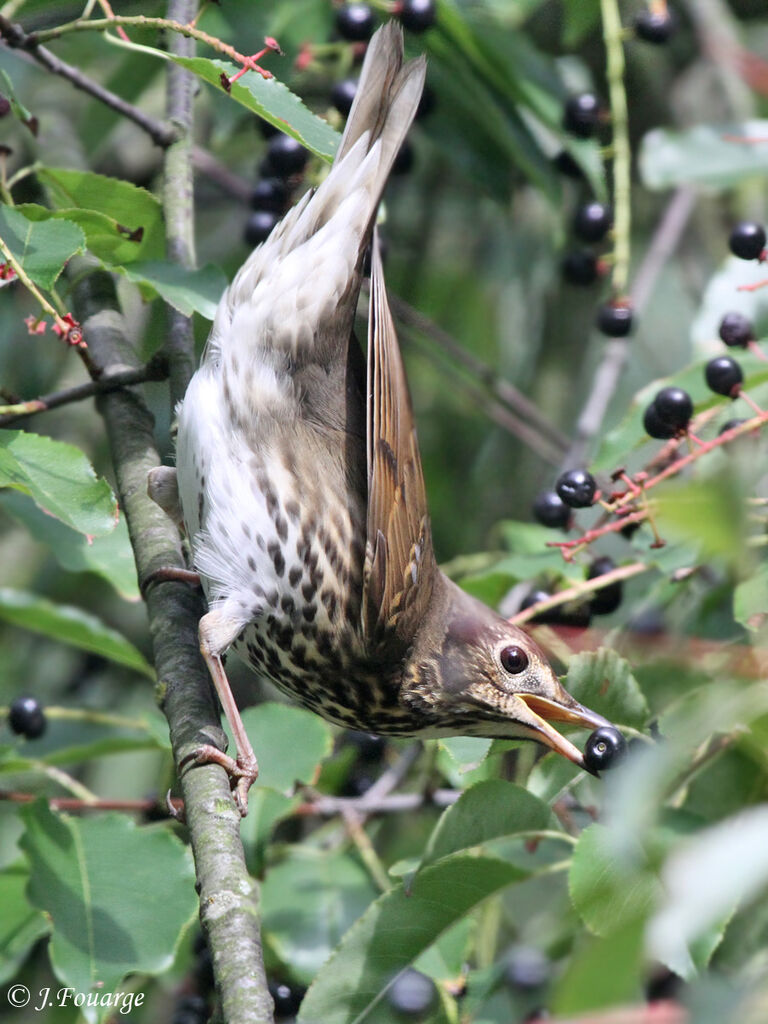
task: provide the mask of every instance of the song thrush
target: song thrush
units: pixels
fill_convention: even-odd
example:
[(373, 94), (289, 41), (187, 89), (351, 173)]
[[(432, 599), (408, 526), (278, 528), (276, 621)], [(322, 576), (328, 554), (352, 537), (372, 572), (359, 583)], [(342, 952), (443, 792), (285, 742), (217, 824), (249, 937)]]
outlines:
[(196, 757), (227, 766), (242, 814), (258, 768), (227, 683), (221, 656), (230, 647), (292, 699), (344, 727), (392, 735), (515, 737), (537, 739), (583, 767), (583, 754), (549, 723), (559, 720), (591, 729), (608, 723), (579, 704), (563, 689), (538, 646), (523, 632), (462, 591), (439, 570), (433, 550), (423, 476), (406, 379), (386, 295), (378, 246), (373, 236), (367, 368), (352, 329), (365, 259), (382, 190), (418, 106), (425, 74), (424, 58), (403, 63), (402, 30), (389, 23), (372, 38), (343, 137), (330, 174), (316, 190), (304, 196), (245, 263), (220, 302), (201, 364), (178, 411), (177, 480), (184, 523), (210, 608), (199, 624), (201, 649), (237, 741), (237, 760), (208, 745)]

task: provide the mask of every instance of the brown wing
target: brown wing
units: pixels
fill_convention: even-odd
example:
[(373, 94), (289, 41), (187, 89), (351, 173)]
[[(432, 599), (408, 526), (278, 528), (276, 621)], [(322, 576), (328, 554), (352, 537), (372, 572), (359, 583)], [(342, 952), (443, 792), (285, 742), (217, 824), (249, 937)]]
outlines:
[(367, 441), (368, 488), (367, 535), (363, 621), (367, 641), (372, 647), (395, 640), (408, 645), (425, 614), (431, 595), (435, 571), (435, 563), (423, 476), (408, 387), (394, 326), (387, 300), (377, 236), (374, 232), (372, 259), (370, 309), (368, 334)]

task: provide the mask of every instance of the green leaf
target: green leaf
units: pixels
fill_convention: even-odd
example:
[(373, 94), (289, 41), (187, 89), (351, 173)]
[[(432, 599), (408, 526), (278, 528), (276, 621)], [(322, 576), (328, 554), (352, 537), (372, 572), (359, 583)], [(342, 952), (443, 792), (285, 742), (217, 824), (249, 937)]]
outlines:
[(14, 977), (35, 942), (49, 932), (49, 924), (42, 912), (30, 905), (25, 892), (29, 876), (29, 870), (23, 864), (14, 864), (0, 872), (0, 905), (2, 909), (0, 916), (0, 984), (4, 985), (10, 979)]
[(554, 997), (553, 1011), (559, 1018), (612, 1007), (632, 1004), (641, 998), (644, 975), (643, 946), (644, 920), (636, 919), (625, 923), (607, 938), (592, 939), (577, 949), (558, 984)]
[(645, 185), (652, 189), (664, 189), (687, 184), (694, 184), (720, 189), (731, 188), (747, 178), (764, 178), (768, 152), (768, 120), (756, 120), (724, 124), (700, 124), (684, 130), (655, 129), (647, 133), (642, 140), (639, 155), (639, 170)]
[(10, 78), (4, 70), (0, 69), (0, 84), (2, 87), (0, 90), (7, 98), (10, 102), (13, 113), (30, 131), (36, 137), (38, 133), (38, 119), (30, 113), (18, 98), (13, 84)]
[(692, 977), (698, 967), (691, 950), (706, 962), (735, 908), (757, 897), (768, 884), (768, 806), (762, 805), (740, 812), (690, 838), (671, 853), (660, 872), (665, 895), (648, 927), (648, 940), (651, 953), (684, 978)]
[(116, 219), (94, 210), (68, 207), (60, 210), (51, 210), (46, 207), (31, 203), (19, 204), (16, 208), (32, 221), (67, 220), (78, 225), (84, 233), (86, 247), (92, 254), (110, 266), (130, 263), (138, 259), (142, 253), (142, 239), (132, 236), (132, 231), (119, 223)]
[(30, 496), (43, 511), (59, 519), (73, 529), (88, 535), (107, 534), (115, 528), (117, 509), (116, 501), (107, 481), (98, 478), (84, 454), (75, 446), (40, 435), (20, 431), (0, 430), (0, 488), (10, 487)]
[[(126, 235), (134, 234), (141, 239), (128, 245), (133, 260), (147, 260), (162, 259), (165, 254), (165, 236), (161, 204), (150, 192), (126, 181), (86, 171), (41, 167), (37, 173), (39, 180), (46, 186), (53, 205), (60, 210), (76, 209), (98, 213), (122, 226)], [(100, 222), (92, 220), (93, 229)]]
[(346, 933), (341, 943), (314, 981), (303, 1002), (298, 1017), (299, 1024), (348, 1024), (360, 1020), (376, 1005), (396, 975), (408, 966), (446, 930), (479, 903), (497, 891), (528, 877), (528, 872), (496, 858), (457, 855), (441, 861), (418, 874), (408, 895), (403, 886), (396, 887), (375, 901), (356, 924)]
[(313, 114), (291, 90), (276, 79), (264, 79), (258, 73), (248, 72), (226, 90), (222, 84), (222, 76), (230, 78), (241, 69), (230, 62), (197, 57), (193, 58), (170, 56), (172, 60), (221, 91), (226, 92), (236, 101), (295, 139), (317, 156), (328, 162), (332, 160), (341, 137), (329, 124)]
[(672, 481), (659, 491), (656, 501), (658, 512), (657, 525), (663, 537), (697, 544), (698, 552), (697, 563), (702, 557), (721, 556), (735, 562), (742, 552), (744, 535), (744, 507), (739, 489), (728, 472), (703, 480)]
[(246, 862), (249, 872), (255, 876), (261, 876), (264, 871), (264, 862), (267, 848), (275, 826), (280, 820), (289, 815), (301, 801), (301, 796), (290, 797), (273, 789), (256, 785), (249, 792), (248, 813), (241, 823), (240, 834), (246, 858)]
[(762, 629), (765, 624), (768, 613), (768, 565), (764, 562), (758, 564), (754, 569), (753, 575), (737, 585), (734, 591), (734, 618), (748, 629), (755, 631)]
[(466, 790), (454, 805), (444, 811), (429, 840), (420, 870), (443, 857), (507, 836), (544, 829), (548, 825), (551, 813), (549, 807), (522, 787), (500, 779), (482, 781)]
[(645, 725), (649, 715), (649, 708), (640, 687), (632, 674), (630, 663), (608, 648), (600, 648), (595, 652), (584, 652), (573, 657), (569, 663), (565, 687), (578, 701), (614, 722), (640, 729)]
[(83, 250), (85, 246), (85, 236), (77, 225), (68, 221), (52, 221), (33, 223), (17, 210), (6, 206), (0, 206), (0, 237), (14, 257), (32, 281), (41, 288), (48, 290), (52, 288), (67, 262), (74, 254)]
[(92, 615), (72, 606), (57, 605), (37, 595), (7, 588), (0, 588), (0, 619), (18, 626), (99, 655), (153, 678), (155, 673), (139, 651), (123, 636)]
[(148, 285), (168, 303), (188, 317), (196, 311), (209, 320), (213, 319), (218, 303), (227, 284), (226, 278), (220, 268), (209, 264), (196, 270), (189, 270), (177, 264), (160, 261), (148, 262), (136, 262), (125, 268), (119, 268), (131, 282), (141, 285)]
[(600, 0), (565, 0), (563, 7), (562, 47), (566, 50), (572, 50), (579, 46), (585, 38), (597, 29), (600, 24)]
[(297, 706), (275, 702), (267, 702), (246, 710), (241, 717), (260, 762), (260, 772), (257, 785), (268, 787), (282, 792), (292, 789), (296, 782), (314, 783), (321, 761), (331, 752), (332, 742), (330, 730), (326, 722), (314, 714)]
[(53, 929), (50, 951), (51, 963), (58, 980), (81, 993), (113, 991), (128, 973), (158, 974), (170, 967), (180, 935), (197, 915), (194, 869), (190, 852), (170, 831), (139, 827), (124, 815), (113, 814), (76, 818), (52, 813), (42, 801), (23, 809), (27, 830), (21, 844), (30, 861), (29, 896), (33, 904), (49, 916)]
[(639, 919), (645, 920), (662, 891), (657, 878), (645, 866), (645, 857), (638, 844), (627, 853), (624, 845), (619, 856), (610, 829), (603, 825), (593, 824), (583, 831), (574, 850), (569, 876), (569, 891), (573, 906), (593, 933), (603, 936), (610, 935), (617, 929)]
[(62, 567), (71, 572), (93, 572), (109, 582), (122, 597), (134, 601), (140, 598), (133, 553), (124, 517), (119, 517), (114, 529), (108, 534), (90, 539), (39, 509), (32, 499), (19, 492), (10, 489), (0, 493), (0, 508), (28, 531), (35, 540), (47, 546)]
[(439, 746), (447, 752), (457, 765), (461, 774), (475, 768), (484, 761), (490, 750), (493, 740), (477, 737), (445, 737), (438, 740)]
[(345, 932), (366, 909), (375, 896), (375, 891), (366, 872), (355, 859), (347, 855), (291, 846), (290, 854), (285, 861), (268, 869), (261, 891), (264, 933), (270, 944), (299, 980), (308, 985)]

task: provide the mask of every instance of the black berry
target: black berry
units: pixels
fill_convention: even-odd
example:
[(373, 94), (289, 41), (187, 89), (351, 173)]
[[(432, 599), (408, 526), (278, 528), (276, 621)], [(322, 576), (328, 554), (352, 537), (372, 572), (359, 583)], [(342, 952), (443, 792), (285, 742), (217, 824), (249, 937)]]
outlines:
[(401, 23), (406, 29), (416, 33), (424, 32), (432, 26), (436, 19), (436, 9), (435, 0), (402, 0), (399, 16)]
[(748, 420), (741, 418), (735, 418), (729, 420), (721, 426), (718, 432), (718, 436), (723, 434), (739, 426)]
[(533, 516), (541, 525), (551, 528), (566, 528), (570, 520), (571, 512), (569, 507), (553, 489), (541, 492), (536, 498), (532, 508)]
[(705, 369), (705, 377), (708, 387), (717, 394), (732, 397), (735, 391), (743, 381), (743, 375), (741, 365), (729, 356), (715, 357), (707, 363)]
[(676, 19), (668, 8), (664, 11), (644, 10), (637, 15), (634, 23), (637, 36), (647, 42), (658, 45), (666, 43), (676, 28)]
[(262, 118), (257, 118), (256, 123), (263, 138), (269, 139), (281, 133), (279, 128), (278, 128), (270, 122)]
[(300, 986), (278, 982), (270, 980), (267, 984), (275, 1006), (275, 1020), (281, 1020), (294, 1017), (298, 1011), (306, 990)]
[(561, 150), (553, 159), (553, 163), (558, 172), (565, 176), (576, 180), (580, 180), (584, 178), (584, 172), (581, 166), (568, 150)]
[(672, 425), (662, 420), (659, 415), (654, 403), (652, 403), (646, 408), (643, 419), (643, 425), (646, 432), (652, 438), (663, 440), (672, 438), (678, 433), (677, 429)]
[(385, 737), (374, 734), (351, 730), (346, 733), (346, 740), (350, 745), (355, 747), (360, 760), (367, 763), (377, 763), (381, 761), (386, 750), (387, 742)]
[(693, 414), (693, 403), (689, 394), (681, 388), (675, 387), (666, 387), (658, 392), (654, 400), (653, 405), (661, 421), (679, 430), (686, 428)]
[(370, 39), (374, 30), (375, 20), (372, 8), (366, 3), (353, 3), (345, 4), (338, 9), (336, 17), (336, 27), (341, 37), (349, 42), (364, 42)]
[(748, 260), (758, 259), (764, 251), (766, 244), (766, 232), (762, 226), (753, 222), (741, 222), (734, 227), (729, 238), (729, 246), (733, 254), (741, 259)]
[(392, 175), (403, 175), (408, 173), (413, 166), (414, 160), (414, 155), (413, 148), (408, 139), (404, 139), (392, 166)]
[(563, 119), (563, 126), (566, 131), (581, 138), (590, 138), (599, 124), (601, 109), (600, 102), (596, 95), (590, 92), (585, 92), (570, 97), (565, 104)]
[(11, 105), (9, 100), (4, 96), (0, 94), (0, 118), (7, 116), (11, 109)]
[(722, 318), (719, 329), (719, 336), (728, 347), (745, 347), (755, 339), (752, 323), (746, 316), (738, 312), (729, 312)]
[(200, 995), (190, 993), (180, 996), (175, 1006), (171, 1020), (171, 1024), (205, 1024), (209, 1016), (207, 1001)]
[(605, 204), (595, 201), (591, 201), (579, 207), (576, 211), (573, 222), (573, 230), (578, 237), (587, 242), (597, 242), (603, 239), (612, 226), (613, 216), (611, 208)]
[(586, 769), (594, 774), (615, 766), (622, 758), (626, 751), (626, 742), (620, 731), (613, 726), (603, 726), (593, 731), (585, 743), (584, 760)]
[[(596, 615), (605, 615), (610, 614), (617, 610), (621, 603), (623, 595), (622, 581), (616, 581), (594, 592), (590, 602), (591, 612)], [(593, 561), (588, 571), (587, 579), (591, 580), (602, 576), (616, 568), (615, 564), (610, 557), (602, 556)]]
[[(574, 628), (586, 628), (590, 623), (591, 616), (588, 602), (563, 604), (537, 613), (531, 621), (542, 624), (566, 626)], [(543, 589), (532, 589), (521, 602), (520, 611), (525, 610), (548, 599), (554, 595)]]
[(564, 472), (558, 479), (555, 486), (557, 494), (565, 504), (572, 508), (581, 508), (588, 507), (593, 504), (597, 488), (595, 479), (590, 473), (582, 469), (574, 469)]
[(568, 283), (579, 286), (588, 286), (594, 283), (599, 276), (597, 255), (589, 249), (578, 249), (567, 253), (563, 259), (561, 266), (563, 277)]
[(633, 325), (633, 312), (632, 307), (626, 304), (616, 304), (610, 303), (600, 307), (596, 320), (597, 328), (608, 337), (618, 338), (627, 337), (631, 332)]
[(336, 83), (333, 88), (331, 94), (331, 103), (339, 113), (346, 117), (350, 112), (357, 88), (358, 83), (358, 79), (345, 79)]
[(283, 213), (288, 197), (288, 190), (284, 182), (277, 178), (266, 178), (257, 182), (251, 195), (250, 204), (253, 210), (265, 210), (277, 213)]
[(437, 993), (434, 983), (431, 978), (412, 968), (406, 968), (395, 979), (389, 988), (387, 994), (388, 1001), (392, 1009), (404, 1017), (422, 1017), (435, 1005)]
[(508, 983), (513, 989), (526, 991), (541, 988), (549, 980), (551, 973), (551, 963), (548, 957), (537, 948), (520, 946), (512, 948), (506, 955), (505, 975)]
[(284, 178), (301, 173), (304, 169), (309, 158), (309, 153), (297, 140), (282, 133), (272, 138), (267, 149), (266, 163), (271, 172), (275, 177)]
[(252, 246), (257, 246), (266, 240), (279, 220), (278, 214), (268, 210), (256, 210), (247, 219), (244, 230), (243, 237), (246, 244)]
[(24, 736), (28, 739), (36, 739), (42, 736), (46, 730), (47, 722), (43, 708), (38, 700), (30, 696), (24, 696), (18, 698), (11, 703), (8, 714), (8, 723), (11, 729), (15, 734)]

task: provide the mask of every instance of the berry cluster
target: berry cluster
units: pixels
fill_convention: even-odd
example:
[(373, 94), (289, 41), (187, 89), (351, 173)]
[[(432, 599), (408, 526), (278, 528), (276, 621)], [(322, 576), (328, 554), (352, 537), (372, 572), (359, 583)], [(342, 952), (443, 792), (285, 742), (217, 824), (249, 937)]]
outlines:
[[(300, 183), (309, 159), (309, 153), (297, 140), (285, 134), (268, 122), (260, 120), (259, 126), (268, 143), (266, 155), (259, 168), (260, 174), (250, 198), (252, 212), (244, 225), (244, 242), (253, 248), (265, 241), (291, 204), (293, 193)], [(335, 23), (337, 37), (345, 44), (354, 44), (356, 58), (361, 57), (376, 28), (376, 16), (372, 5), (360, 2), (346, 2), (337, 9)], [(424, 32), (434, 24), (437, 12), (434, 0), (400, 0), (395, 11), (405, 29), (415, 33)], [(343, 118), (349, 117), (358, 85), (356, 78), (347, 76), (334, 83), (329, 96), (330, 105)], [(393, 175), (406, 174), (413, 167), (414, 155), (410, 142), (406, 139), (393, 165)], [(434, 106), (434, 93), (426, 86), (416, 115), (418, 119), (426, 115)], [(312, 47), (307, 47), (296, 64), (305, 68), (313, 59)]]

